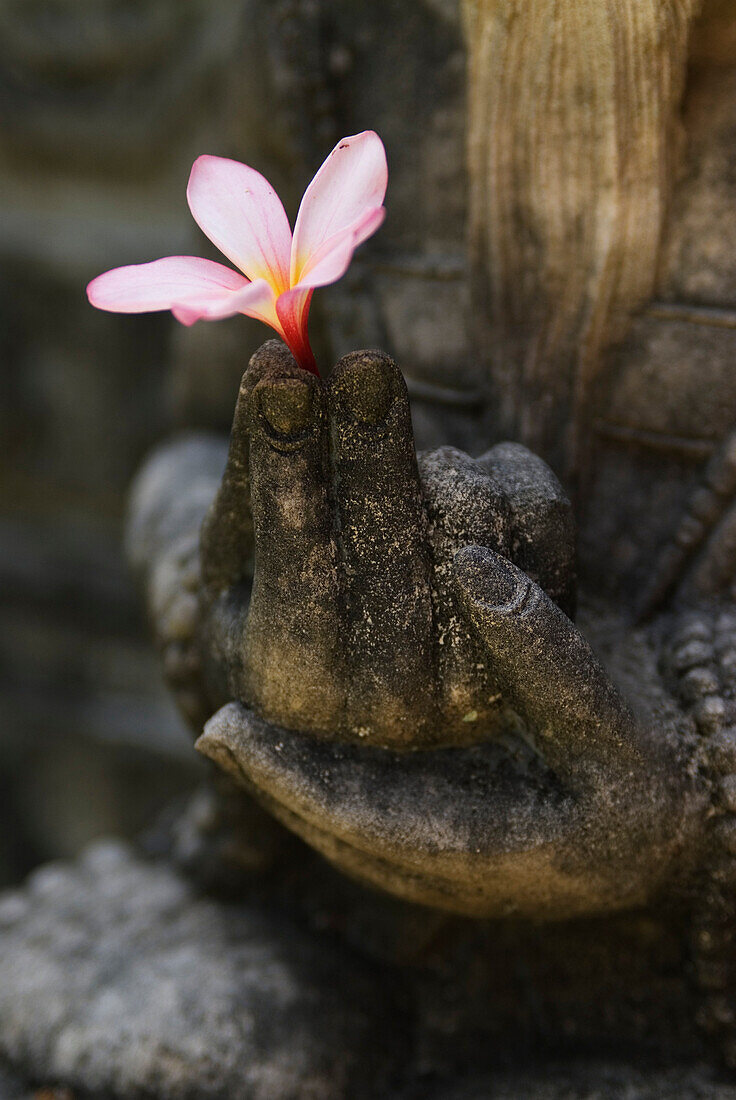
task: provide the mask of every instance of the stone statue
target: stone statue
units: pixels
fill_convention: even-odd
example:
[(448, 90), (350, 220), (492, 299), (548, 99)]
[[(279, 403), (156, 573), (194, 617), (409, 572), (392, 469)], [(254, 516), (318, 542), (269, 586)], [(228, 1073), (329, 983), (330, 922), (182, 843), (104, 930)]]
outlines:
[[(407, 898), (474, 915), (561, 918), (638, 904), (659, 895), (673, 872), (680, 884), (699, 863), (708, 793), (691, 771), (695, 744), (647, 662), (626, 686), (642, 714), (635, 719), (565, 611), (575, 606), (572, 508), (548, 467), (519, 444), (499, 444), (477, 460), (449, 447), (415, 456), (407, 395), (395, 365), (380, 353), (355, 353), (342, 358), (325, 386), (300, 372), (283, 346), (272, 342), (255, 355), (242, 383), (225, 475), (202, 529), (199, 572), (186, 586), (166, 573), (190, 568), (200, 516), (189, 510), (184, 531), (166, 523), (173, 501), (179, 509), (192, 460), (180, 447), (155, 459), (137, 487), (133, 544), (153, 571), (152, 597), (173, 584), (173, 601), (158, 620), (169, 650), (181, 645), (182, 595), (198, 598), (187, 639), (189, 668), (200, 668), (200, 714), (230, 699), (206, 725), (198, 746), (265, 801), (273, 813), (345, 870)], [(615, 648), (631, 647), (624, 626)]]
[[(410, 6), (432, 45), (442, 96), (429, 105), (407, 151), (400, 150), (394, 200), (398, 218), (385, 243), (324, 306), (320, 361), (337, 361), (325, 380), (303, 372), (275, 340), (250, 359), (235, 402), (230, 442), (212, 432), (186, 433), (154, 452), (133, 486), (127, 545), (141, 581), (168, 685), (193, 729), (199, 751), (215, 763), (217, 796), (203, 795), (170, 829), (166, 853), (206, 886), (228, 891), (241, 905), (272, 904), (301, 916), (300, 936), (337, 928), (345, 944), (391, 968), (383, 990), (400, 986), (410, 1007), (382, 1005), (421, 1038), (384, 1096), (471, 1097), (489, 1092), (483, 1038), (513, 1035), (517, 1062), (538, 1003), (537, 1040), (544, 1050), (610, 1050), (603, 1038), (691, 1065), (704, 1056), (696, 1021), (718, 1058), (736, 1067), (736, 376), (732, 373), (736, 188), (729, 139), (736, 118), (736, 16), (719, 0), (440, 0)], [(361, 50), (392, 5), (348, 17), (307, 4), (333, 66), (317, 65), (338, 105), (348, 80), (356, 113), (395, 116), (395, 85), (417, 72), (421, 56), (375, 61), (386, 84), (365, 69)], [(682, 1075), (623, 1087), (687, 1098), (710, 1086)], [(508, 1005), (508, 957), (531, 969), (533, 994)], [(467, 160), (459, 154), (461, 15), (467, 61)], [(369, 1095), (391, 1060), (390, 1043), (355, 1022), (356, 1043), (386, 1043)], [(357, 1095), (353, 1068), (317, 1096)], [(383, 351), (356, 351), (352, 328), (363, 322), (364, 345), (389, 343), (399, 366)], [(559, 1095), (512, 1080), (509, 1095)], [(298, 1075), (278, 1095), (312, 1095)], [(448, 154), (423, 176), (416, 168), (430, 152)], [(167, 866), (164, 879), (181, 906), (180, 878)], [(462, 260), (461, 224), (469, 224), (469, 262)], [(289, 833), (339, 869), (332, 873)], [(466, 1082), (453, 1058), (472, 1066)]]
[[(179, 625), (182, 587), (170, 559), (158, 582), (173, 594), (158, 631), (167, 654), (185, 645), (192, 676), (173, 676), (198, 722), (214, 710), (197, 745), (284, 823), (348, 873), (413, 901), (476, 915), (556, 919), (651, 904), (696, 893), (704, 872), (720, 885), (730, 849), (733, 661), (735, 615), (727, 602), (735, 561), (727, 506), (736, 486), (732, 424), (736, 403), (722, 388), (724, 433), (696, 490), (633, 601), (613, 603), (589, 606), (582, 590), (587, 634), (606, 658), (607, 672), (569, 618), (575, 605), (573, 510), (549, 467), (517, 443), (499, 443), (476, 460), (448, 446), (414, 456), (408, 406), (396, 367), (376, 352), (344, 356), (324, 386), (298, 378), (284, 353), (266, 344), (243, 377), (222, 483), (215, 454), (207, 467), (214, 504), (184, 518), (162, 538), (155, 528), (182, 493), (177, 468), (190, 469), (186, 446), (164, 453), (139, 482), (134, 510), (133, 554), (148, 572), (184, 541), (190, 610), (187, 638), (167, 636), (168, 615)], [(470, 55), (471, 237), (482, 346), (488, 347), (494, 430), (531, 443), (557, 464), (579, 501), (589, 555), (582, 573), (595, 579), (604, 552), (592, 431), (646, 446), (644, 429), (600, 423), (596, 395), (609, 393), (605, 367), (638, 353), (620, 342), (655, 293), (676, 143), (671, 137), (682, 94), (692, 8), (684, 3), (621, 7), (621, 37), (611, 14), (570, 6), (467, 3), (465, 12)], [(523, 131), (517, 102), (530, 83), (524, 58), (550, 86), (543, 129)], [(711, 935), (705, 967), (711, 987), (728, 988), (730, 963)], [(656, 474), (634, 449), (615, 486)], [(656, 49), (667, 56), (669, 69), (640, 65), (630, 82), (614, 74)], [(610, 57), (610, 65), (582, 58), (590, 35)], [(698, 921), (724, 921), (721, 901), (699, 912)], [(688, 385), (688, 368), (669, 366), (669, 385)], [(658, 321), (661, 305), (638, 323), (644, 340)], [(631, 619), (664, 610), (664, 616), (637, 630)], [(658, 450), (677, 452), (675, 431), (662, 435)], [(703, 421), (691, 407), (691, 452)], [(591, 100), (606, 104), (586, 130)], [(198, 577), (195, 530), (204, 518)], [(532, 43), (548, 43), (542, 70)], [(641, 121), (634, 136), (623, 121), (629, 115)], [(700, 37), (715, 33), (704, 19)]]

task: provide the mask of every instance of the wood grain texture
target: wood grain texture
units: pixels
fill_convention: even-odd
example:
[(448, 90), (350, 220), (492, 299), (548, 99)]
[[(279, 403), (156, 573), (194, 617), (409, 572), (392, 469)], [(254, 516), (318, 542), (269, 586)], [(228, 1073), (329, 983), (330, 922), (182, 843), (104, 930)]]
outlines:
[(470, 185), (470, 244), (480, 351), (488, 365), (495, 431), (522, 440), (574, 482), (584, 461), (591, 392), (605, 348), (625, 333), (630, 315), (650, 298), (656, 286), (659, 252), (678, 149), (676, 120), (684, 81), (689, 29), (699, 0), (463, 0), (468, 51), (468, 150)]

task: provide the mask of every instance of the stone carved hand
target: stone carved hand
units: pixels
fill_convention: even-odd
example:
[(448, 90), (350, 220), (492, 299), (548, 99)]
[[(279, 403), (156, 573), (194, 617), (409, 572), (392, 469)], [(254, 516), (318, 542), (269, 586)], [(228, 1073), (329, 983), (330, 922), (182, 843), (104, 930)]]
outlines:
[(656, 696), (645, 720), (636, 720), (571, 619), (574, 590), (571, 508), (546, 465), (519, 445), (501, 444), (476, 461), (450, 447), (415, 458), (407, 394), (398, 369), (380, 352), (346, 355), (325, 384), (297, 368), (282, 345), (271, 341), (254, 357), (241, 385), (225, 473), (200, 535), (201, 582), (197, 643), (212, 704), (231, 699), (210, 719), (197, 745), (258, 798), (279, 819), (349, 873), (407, 898), (466, 913), (554, 918), (632, 906), (660, 888), (701, 817), (702, 792), (690, 775), (673, 708)]
[(574, 597), (573, 530), (570, 506), (549, 468), (520, 446), (501, 445), (476, 462), (450, 447), (416, 459), (406, 386), (389, 358), (373, 351), (345, 356), (326, 384), (298, 369), (282, 345), (272, 341), (255, 356), (241, 386), (224, 480), (202, 531), (201, 562), (211, 641), (227, 674), (229, 697), (241, 700), (274, 723), (326, 738), (404, 749), (478, 741), (478, 732), (503, 720), (503, 700), (492, 665), (453, 596), (453, 554), (463, 545), (476, 542), (519, 560), (568, 610)]
[(672, 795), (672, 743), (653, 743), (634, 720), (610, 679), (559, 604), (571, 610), (574, 583), (570, 508), (550, 470), (523, 448), (502, 444), (477, 461), (449, 448), (415, 459), (406, 389), (392, 361), (374, 352), (345, 356), (325, 385), (297, 370), (281, 347), (271, 344), (256, 356), (242, 383), (225, 477), (202, 533), (202, 564), (212, 647), (228, 670), (229, 703), (210, 721), (198, 745), (268, 805), (277, 816), (345, 870), (410, 898), (468, 912), (562, 915), (631, 905), (657, 884), (672, 852), (682, 845), (684, 801)]

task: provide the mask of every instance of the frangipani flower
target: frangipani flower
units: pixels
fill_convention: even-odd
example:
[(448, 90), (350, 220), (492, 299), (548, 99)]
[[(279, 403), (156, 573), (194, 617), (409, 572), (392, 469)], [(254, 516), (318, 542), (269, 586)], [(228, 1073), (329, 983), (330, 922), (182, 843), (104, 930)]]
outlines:
[(318, 374), (307, 331), (308, 315), (313, 289), (335, 282), (344, 274), (358, 245), (372, 235), (385, 218), (383, 203), (387, 185), (387, 165), (384, 147), (375, 131), (367, 131), (340, 140), (323, 164), (303, 195), (293, 234), (283, 205), (268, 181), (254, 169), (235, 161), (208, 155), (199, 156), (192, 168), (186, 195), (193, 218), (206, 235), (239, 270), (206, 259), (188, 256), (175, 256), (111, 270), (92, 280), (86, 290), (92, 306), (113, 312), (136, 313), (170, 309), (178, 320), (188, 326), (201, 319), (212, 320), (243, 314), (265, 321), (283, 338), (301, 367)]

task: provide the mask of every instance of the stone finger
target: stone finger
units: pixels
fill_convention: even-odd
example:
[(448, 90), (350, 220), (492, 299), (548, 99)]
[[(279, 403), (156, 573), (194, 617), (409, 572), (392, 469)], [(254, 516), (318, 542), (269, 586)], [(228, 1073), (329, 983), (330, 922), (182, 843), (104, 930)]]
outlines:
[(433, 628), (428, 547), (407, 392), (402, 376), (392, 360), (381, 352), (367, 351), (348, 354), (337, 365), (328, 383), (332, 461), (338, 521), (338, 550), (345, 581), (348, 661), (350, 668), (348, 691), (348, 726), (351, 734), (374, 744), (409, 747), (431, 741), (438, 735), (434, 713)]
[(591, 821), (585, 804), (562, 792), (555, 780), (522, 744), (512, 754), (497, 744), (402, 754), (368, 746), (319, 743), (297, 733), (274, 728), (242, 706), (230, 703), (210, 719), (196, 747), (228, 772), (286, 825), (343, 870), (357, 878), (409, 900), (475, 916), (565, 918), (641, 903), (668, 866), (664, 856), (653, 869), (646, 849), (644, 874), (629, 850), (612, 854), (604, 821)]
[(250, 391), (247, 419), (249, 442), (248, 471), (254, 546), (254, 571), (250, 606), (240, 651), (234, 655), (239, 697), (249, 700), (272, 720), (329, 735), (342, 708), (340, 680), (343, 639), (340, 618), (333, 515), (331, 504), (325, 406), (322, 382), (298, 367), (293, 362), (276, 364), (259, 379)]
[(203, 582), (211, 599), (218, 598), (253, 572), (254, 533), (251, 509), (249, 467), (250, 435), (249, 421), (251, 392), (262, 378), (282, 375), (291, 376), (299, 370), (286, 346), (278, 340), (269, 340), (254, 353), (242, 378), (236, 404), (226, 465), (217, 495), (202, 525), (201, 538), (201, 562)]
[(511, 562), (485, 548), (474, 546), (459, 551), (455, 559), (456, 584), (461, 605), (489, 656), (504, 691), (528, 727), (549, 765), (575, 787), (606, 787), (614, 776), (625, 772), (630, 780), (640, 780), (645, 769), (643, 755), (638, 751), (634, 721), (624, 701), (581, 633), (541, 588)]

